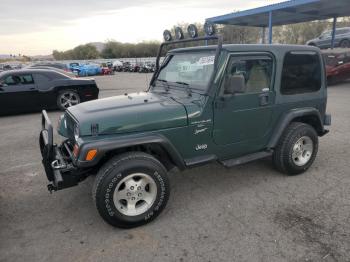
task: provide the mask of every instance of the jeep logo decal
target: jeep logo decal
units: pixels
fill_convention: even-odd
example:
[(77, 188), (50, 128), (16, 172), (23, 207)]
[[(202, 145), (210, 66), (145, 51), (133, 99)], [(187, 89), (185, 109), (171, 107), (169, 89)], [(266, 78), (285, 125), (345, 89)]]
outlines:
[(208, 146), (206, 145), (208, 144), (202, 144), (200, 145), (198, 144), (195, 149), (196, 151), (201, 150), (206, 150)]

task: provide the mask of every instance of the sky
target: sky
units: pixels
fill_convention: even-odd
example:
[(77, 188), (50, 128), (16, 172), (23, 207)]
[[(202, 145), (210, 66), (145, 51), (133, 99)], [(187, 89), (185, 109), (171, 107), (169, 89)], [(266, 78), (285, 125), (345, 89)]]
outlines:
[(174, 0), (170, 1), (154, 0), (59, 0), (0, 0), (0, 54), (46, 55), (51, 54), (54, 49), (61, 51), (70, 49), (80, 44), (91, 42), (103, 42), (110, 40), (134, 43), (153, 40), (162, 40), (162, 34), (164, 30), (178, 23), (186, 23), (203, 22), (206, 18), (283, 1), (281, 0)]

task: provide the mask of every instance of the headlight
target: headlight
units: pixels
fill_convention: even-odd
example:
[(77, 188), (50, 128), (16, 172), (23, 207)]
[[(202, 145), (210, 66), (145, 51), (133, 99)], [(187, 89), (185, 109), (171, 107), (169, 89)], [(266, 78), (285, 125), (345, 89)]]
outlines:
[(57, 125), (57, 128), (60, 128), (62, 123), (63, 118), (64, 120), (64, 115), (63, 114), (59, 117)]
[(79, 132), (80, 134), (79, 130), (79, 126), (76, 124), (74, 127), (74, 136), (75, 140), (78, 140), (79, 136)]

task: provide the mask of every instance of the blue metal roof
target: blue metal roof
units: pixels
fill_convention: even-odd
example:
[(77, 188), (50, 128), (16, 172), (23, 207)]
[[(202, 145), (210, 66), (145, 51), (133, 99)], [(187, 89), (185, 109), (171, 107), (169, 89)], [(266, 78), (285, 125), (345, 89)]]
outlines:
[(268, 26), (269, 20), (269, 13), (272, 12), (273, 18), (273, 25), (280, 25), (311, 21), (316, 20), (320, 20), (338, 17), (350, 16), (350, 0), (292, 0), (257, 8), (238, 12), (231, 13), (224, 15), (205, 19), (210, 22), (218, 24), (227, 24), (243, 26), (254, 26), (263, 27)]

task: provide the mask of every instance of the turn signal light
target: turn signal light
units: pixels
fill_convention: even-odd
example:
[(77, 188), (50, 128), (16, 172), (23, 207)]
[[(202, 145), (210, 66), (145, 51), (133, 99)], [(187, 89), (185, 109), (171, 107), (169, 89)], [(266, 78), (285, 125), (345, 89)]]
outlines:
[(96, 149), (93, 149), (89, 150), (87, 154), (85, 159), (86, 161), (90, 161), (93, 160), (97, 153), (97, 150)]

